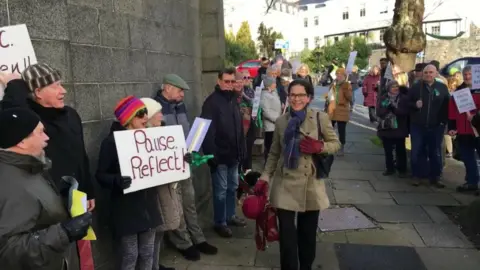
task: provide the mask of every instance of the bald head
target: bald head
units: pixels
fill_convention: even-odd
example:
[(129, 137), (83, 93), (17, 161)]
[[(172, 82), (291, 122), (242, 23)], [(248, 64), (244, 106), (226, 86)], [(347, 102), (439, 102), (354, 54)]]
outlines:
[(432, 64), (427, 64), (423, 70), (423, 81), (424, 81), (429, 84), (432, 84), (437, 76), (438, 73), (436, 67)]

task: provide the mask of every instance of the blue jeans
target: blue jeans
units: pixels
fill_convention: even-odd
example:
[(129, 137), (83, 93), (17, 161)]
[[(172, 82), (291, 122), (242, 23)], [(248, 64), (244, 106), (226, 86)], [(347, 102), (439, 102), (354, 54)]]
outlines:
[(465, 167), (466, 173), (466, 180), (467, 184), (473, 185), (477, 185), (479, 181), (479, 172), (477, 164), (477, 157), (475, 154), (475, 150), (477, 153), (477, 155), (480, 155), (480, 138), (476, 138), (472, 135), (457, 135), (457, 145), (459, 149), (460, 155)]
[(235, 216), (236, 204), (236, 194), (239, 183), (238, 180), (238, 164), (230, 166), (221, 164), (217, 166), (216, 170), (212, 172), (211, 177), (212, 177), (213, 197), (214, 218), (214, 222), (216, 226), (226, 225), (227, 218), (228, 220)]
[(412, 175), (413, 177), (422, 178), (428, 177), (431, 182), (437, 182), (443, 170), (441, 150), (442, 152), (442, 143), (445, 127), (444, 125), (432, 128), (421, 127), (413, 125), (411, 127), (411, 161)]

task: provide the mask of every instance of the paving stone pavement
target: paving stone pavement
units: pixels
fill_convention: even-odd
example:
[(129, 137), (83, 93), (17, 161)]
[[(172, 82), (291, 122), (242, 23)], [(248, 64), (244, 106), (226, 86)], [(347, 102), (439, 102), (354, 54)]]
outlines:
[[(347, 127), (347, 139), (349, 143), (344, 157), (336, 157), (328, 183), (327, 190), (333, 207), (354, 206), (371, 219), (379, 228), (374, 229), (318, 232), (317, 255), (313, 269), (334, 270), (394, 270), (398, 269), (419, 270), (480, 270), (480, 252), (474, 249), (469, 241), (437, 206), (465, 205), (472, 201), (475, 197), (455, 193), (454, 187), (463, 181), (463, 165), (453, 162), (448, 164), (444, 175), (447, 186), (446, 190), (438, 190), (427, 186), (415, 187), (408, 185), (408, 179), (401, 179), (394, 176), (386, 177), (381, 174), (384, 166), (383, 152), (369, 141), (375, 133), (366, 120), (356, 115)], [(279, 252), (278, 243), (271, 243), (266, 251), (256, 251), (254, 237), (254, 224), (250, 221), (246, 228), (235, 228), (233, 239), (221, 239), (209, 228), (204, 229), (208, 240), (219, 248), (219, 254), (214, 256), (203, 255), (199, 262), (189, 262), (183, 259), (179, 253), (169, 248), (162, 252), (162, 263), (168, 266), (173, 266), (177, 269), (199, 270), (203, 269), (220, 270), (265, 270), (279, 269)]]

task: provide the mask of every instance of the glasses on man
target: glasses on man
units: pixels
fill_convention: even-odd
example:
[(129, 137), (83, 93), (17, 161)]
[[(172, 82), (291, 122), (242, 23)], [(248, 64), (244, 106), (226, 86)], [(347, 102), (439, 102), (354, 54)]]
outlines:
[(303, 99), (307, 97), (308, 95), (305, 93), (301, 93), (303, 94), (289, 94), (289, 98), (294, 99)]
[(228, 84), (232, 84), (236, 83), (236, 80), (223, 80), (224, 83)]
[(136, 113), (135, 117), (139, 118), (143, 118), (144, 116), (148, 114), (148, 110), (145, 108), (140, 110)]

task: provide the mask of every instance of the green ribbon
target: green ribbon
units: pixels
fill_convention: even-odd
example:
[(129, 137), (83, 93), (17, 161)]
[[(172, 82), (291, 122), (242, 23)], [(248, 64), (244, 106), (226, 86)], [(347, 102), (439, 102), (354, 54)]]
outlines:
[(256, 119), (255, 118), (255, 123), (258, 128), (263, 128), (262, 110), (262, 109), (263, 108), (259, 108), (258, 111)]
[(192, 165), (196, 167), (197, 167), (208, 162), (210, 159), (214, 158), (214, 155), (201, 155), (201, 154), (197, 152), (191, 152), (192, 158), (191, 166)]

